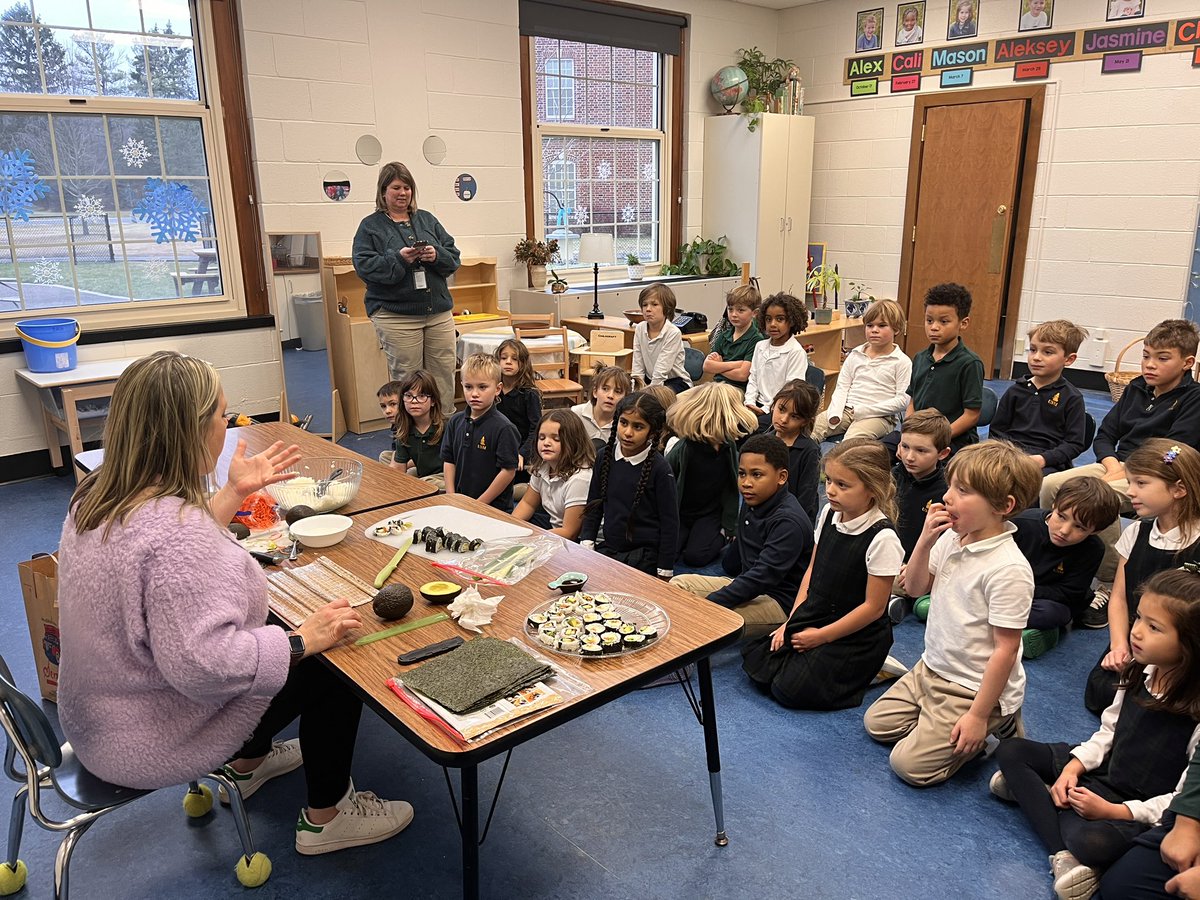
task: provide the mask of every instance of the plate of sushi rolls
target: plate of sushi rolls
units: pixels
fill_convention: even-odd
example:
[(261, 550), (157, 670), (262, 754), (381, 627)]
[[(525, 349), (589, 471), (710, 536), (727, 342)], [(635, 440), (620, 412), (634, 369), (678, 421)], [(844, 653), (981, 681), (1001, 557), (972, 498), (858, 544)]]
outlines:
[(380, 520), (364, 529), (365, 536), (399, 549), (411, 533), (413, 538), (410, 552), (435, 560), (447, 560), (451, 555), (476, 551), (491, 541), (509, 538), (520, 538), (533, 534), (531, 529), (476, 513), (447, 506), (433, 505)]
[(586, 659), (610, 658), (637, 652), (657, 642), (670, 630), (669, 615), (656, 604), (631, 595), (617, 592), (590, 592), (580, 591), (550, 600), (537, 606), (527, 615), (525, 629), (527, 639), (540, 648), (561, 654)]

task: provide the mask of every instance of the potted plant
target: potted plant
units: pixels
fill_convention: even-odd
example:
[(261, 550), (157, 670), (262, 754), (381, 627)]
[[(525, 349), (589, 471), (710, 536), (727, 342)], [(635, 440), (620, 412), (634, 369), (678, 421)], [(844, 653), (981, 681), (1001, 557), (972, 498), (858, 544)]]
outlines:
[(564, 293), (568, 290), (569, 286), (567, 281), (559, 276), (552, 268), (549, 273), (552, 277), (549, 283), (552, 294), (560, 294)]
[(788, 71), (796, 65), (792, 60), (779, 58), (769, 60), (756, 46), (749, 49), (738, 49), (738, 66), (746, 73), (749, 90), (747, 97), (742, 103), (742, 112), (748, 116), (747, 126), (749, 131), (755, 131), (759, 123), (761, 113), (779, 109), (782, 92), (788, 80)]
[(529, 288), (544, 289), (546, 282), (546, 265), (557, 257), (559, 246), (556, 238), (545, 241), (527, 238), (518, 241), (514, 249), (514, 257), (519, 262), (527, 265), (528, 282)]
[(675, 265), (664, 265), (661, 269), (662, 275), (684, 275), (726, 277), (737, 275), (739, 271), (739, 265), (726, 257), (728, 238), (724, 235), (714, 240), (697, 237), (691, 244), (679, 246), (680, 262)]
[(848, 318), (859, 318), (863, 316), (869, 303), (875, 300), (874, 296), (868, 293), (868, 289), (865, 284), (848, 280), (847, 285), (851, 293), (845, 302), (845, 313)]
[(833, 309), (828, 305), (830, 292), (836, 293), (841, 288), (841, 278), (836, 269), (826, 264), (821, 264), (811, 271), (806, 282), (806, 288), (814, 313), (814, 321), (818, 324), (829, 324), (832, 320)]
[(639, 281), (643, 279), (645, 268), (640, 259), (636, 253), (629, 253), (626, 257), (628, 278), (632, 281)]

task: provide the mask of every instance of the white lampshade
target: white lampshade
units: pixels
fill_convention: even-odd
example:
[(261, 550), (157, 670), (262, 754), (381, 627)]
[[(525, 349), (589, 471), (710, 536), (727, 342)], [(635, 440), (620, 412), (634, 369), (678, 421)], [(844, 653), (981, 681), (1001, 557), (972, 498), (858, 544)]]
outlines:
[(579, 263), (597, 263), (603, 265), (615, 265), (615, 251), (613, 235), (604, 233), (584, 233), (580, 237)]

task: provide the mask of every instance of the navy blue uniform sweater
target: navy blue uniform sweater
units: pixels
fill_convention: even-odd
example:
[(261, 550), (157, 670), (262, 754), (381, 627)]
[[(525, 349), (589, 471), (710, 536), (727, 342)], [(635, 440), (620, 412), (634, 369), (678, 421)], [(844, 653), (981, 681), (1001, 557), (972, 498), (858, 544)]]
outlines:
[(1057, 471), (1070, 468), (1073, 460), (1085, 449), (1086, 417), (1084, 399), (1079, 390), (1062, 377), (1050, 385), (1039, 389), (1033, 384), (1031, 376), (1027, 375), (1014, 383), (999, 400), (996, 412), (989, 426), (989, 438), (1009, 440), (1029, 454), (1043, 456), (1045, 467)]
[[(624, 552), (637, 548), (657, 548), (657, 569), (673, 571), (678, 545), (679, 520), (674, 479), (670, 467), (660, 452), (653, 452), (640, 465), (634, 466), (624, 459), (614, 460), (609, 468), (606, 493), (600, 492), (606, 460), (610, 448), (606, 447), (599, 452), (593, 469), (587, 506), (579, 541), (595, 541), (602, 521), (604, 530), (604, 545), (618, 552)], [(635, 511), (631, 506), (645, 465), (651, 466), (649, 481)], [(632, 533), (627, 533), (631, 515), (633, 522)]]
[(814, 548), (814, 532), (812, 524), (794, 496), (782, 487), (769, 499), (756, 507), (743, 506), (738, 518), (736, 546), (740, 563), (740, 572), (729, 585), (709, 595), (708, 599), (726, 607), (741, 605), (760, 595), (772, 596), (786, 612), (790, 612)]
[(1148, 439), (1160, 437), (1195, 446), (1200, 442), (1200, 389), (1190, 373), (1185, 373), (1181, 382), (1177, 387), (1160, 397), (1155, 397), (1142, 376), (1136, 377), (1126, 388), (1121, 398), (1106, 414), (1098, 430), (1093, 446), (1097, 462), (1112, 456), (1124, 462), (1133, 451)]
[(1046, 523), (1047, 511), (1039, 509), (1029, 509), (1010, 519), (1018, 530), (1013, 536), (1016, 544), (1029, 563), (1035, 580), (1034, 598), (1052, 601), (1066, 606), (1071, 609), (1073, 617), (1078, 616), (1091, 601), (1093, 594), (1090, 587), (1104, 554), (1104, 544), (1096, 534), (1090, 535), (1079, 543), (1066, 547), (1056, 546), (1050, 539)]

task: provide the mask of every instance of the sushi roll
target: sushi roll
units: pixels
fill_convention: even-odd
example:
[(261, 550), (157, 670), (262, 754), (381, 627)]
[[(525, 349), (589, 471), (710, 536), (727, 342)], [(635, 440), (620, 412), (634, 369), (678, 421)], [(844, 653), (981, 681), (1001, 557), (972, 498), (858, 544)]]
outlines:
[(615, 632), (608, 632), (601, 636), (601, 645), (604, 653), (611, 653), (618, 652), (622, 646), (622, 636)]
[(477, 550), (483, 545), (484, 541), (478, 538), (472, 539), (469, 544), (469, 548), (472, 552)]
[(582, 618), (585, 623), (586, 624), (603, 622), (603, 616), (595, 611), (585, 613)]
[(539, 642), (544, 645), (550, 647), (554, 647), (558, 640), (556, 633), (553, 631), (548, 631), (544, 630), (539, 632), (538, 637)]
[(636, 631), (636, 627), (629, 623), (624, 623), (619, 626), (618, 631), (622, 636), (634, 634)]
[(577, 629), (581, 629), (584, 623), (582, 618), (576, 615), (568, 615), (566, 621), (568, 626)]
[(609, 619), (605, 619), (603, 623), (605, 630), (617, 632), (623, 623), (620, 618), (611, 618)]
[(647, 643), (658, 638), (658, 629), (653, 625), (645, 625), (638, 629), (638, 633), (644, 637)]
[(592, 622), (594, 623), (589, 623), (584, 626), (586, 632), (590, 634), (599, 635), (603, 634), (606, 630), (603, 624), (598, 622)]
[(549, 617), (544, 613), (535, 613), (528, 616), (527, 621), (529, 627), (535, 629), (547, 623)]
[(578, 638), (580, 634), (579, 629), (568, 626), (562, 629), (561, 633), (564, 638), (572, 637), (573, 638)]
[(600, 646), (601, 642), (599, 635), (588, 633), (584, 633), (581, 638), (581, 645), (591, 645)]
[(379, 537), (387, 536), (390, 532), (390, 525), (386, 524), (375, 526), (372, 530), (372, 536)]
[(575, 637), (566, 637), (565, 634), (559, 644), (559, 649), (569, 652), (578, 652), (580, 649), (580, 641)]
[(440, 552), (443, 547), (441, 539), (435, 534), (426, 538), (425, 545), (425, 551), (428, 553), (435, 554)]
[(635, 633), (630, 633), (623, 636), (623, 644), (626, 649), (637, 649), (645, 645), (645, 636)]
[(592, 658), (598, 658), (603, 654), (603, 649), (600, 644), (583, 644), (580, 649), (581, 654), (585, 659)]

